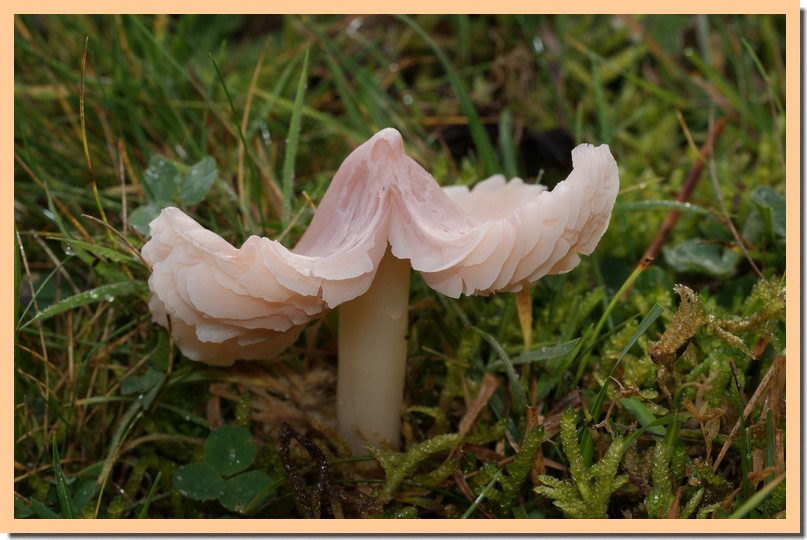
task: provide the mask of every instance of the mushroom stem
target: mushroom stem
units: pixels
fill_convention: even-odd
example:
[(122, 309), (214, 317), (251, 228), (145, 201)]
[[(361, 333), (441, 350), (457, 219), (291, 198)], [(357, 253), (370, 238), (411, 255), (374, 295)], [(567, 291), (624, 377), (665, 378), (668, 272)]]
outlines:
[(410, 266), (409, 261), (393, 257), (388, 246), (369, 290), (363, 295), (340, 306), (338, 340), (339, 356), (337, 386), (337, 428), (355, 455), (366, 453), (366, 444), (399, 446), (400, 423), (406, 365)]

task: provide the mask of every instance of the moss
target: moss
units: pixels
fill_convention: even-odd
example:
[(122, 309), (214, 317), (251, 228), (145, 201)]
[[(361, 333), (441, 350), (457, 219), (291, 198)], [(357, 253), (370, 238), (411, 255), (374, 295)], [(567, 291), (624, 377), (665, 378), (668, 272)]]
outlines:
[(569, 462), (570, 478), (563, 480), (547, 475), (540, 476), (539, 480), (544, 484), (535, 488), (535, 492), (551, 498), (556, 506), (561, 509), (566, 517), (575, 518), (605, 518), (612, 493), (624, 485), (628, 480), (626, 475), (617, 476), (618, 468), (622, 455), (625, 440), (618, 438), (613, 440), (604, 456), (590, 467), (586, 467), (579, 445), (575, 424), (576, 414), (570, 410), (563, 414), (561, 422), (561, 442), (564, 454)]

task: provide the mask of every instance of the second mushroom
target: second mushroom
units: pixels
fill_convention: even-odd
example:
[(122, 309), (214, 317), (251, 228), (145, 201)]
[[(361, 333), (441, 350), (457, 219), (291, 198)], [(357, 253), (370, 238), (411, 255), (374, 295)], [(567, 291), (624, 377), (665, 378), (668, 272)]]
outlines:
[(176, 208), (166, 208), (150, 225), (151, 238), (141, 250), (151, 269), (149, 306), (156, 322), (168, 328), (185, 357), (215, 365), (230, 365), (236, 360), (269, 359), (293, 343), (307, 323), (334, 308), (339, 308), (337, 395), (337, 428), (355, 454), (365, 453), (367, 445), (398, 447), (406, 362), (410, 268), (420, 272), (428, 286), (450, 297), (517, 291), (546, 275), (570, 271), (580, 262), (579, 255), (592, 253), (608, 225), (619, 186), (618, 168), (607, 146), (580, 145), (572, 151), (573, 171), (550, 191), (541, 186), (493, 175), (470, 189), (460, 186), (441, 188), (432, 176), (405, 153), (400, 132), (387, 127), (354, 150), (338, 169), (307, 230), (292, 251), (273, 240), (253, 235), (238, 249)]

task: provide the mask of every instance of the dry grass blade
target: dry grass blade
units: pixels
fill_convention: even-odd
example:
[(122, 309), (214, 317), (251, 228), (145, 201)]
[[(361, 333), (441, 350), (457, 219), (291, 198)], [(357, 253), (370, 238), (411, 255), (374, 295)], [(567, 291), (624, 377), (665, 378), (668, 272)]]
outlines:
[(713, 470), (717, 471), (719, 466), (729, 449), (731, 445), (740, 433), (742, 421), (748, 417), (759, 402), (778, 382), (785, 377), (785, 373), (786, 365), (784, 356), (779, 356), (775, 358), (768, 371), (749, 400), (743, 412), (742, 417), (738, 419), (725, 442), (713, 465)]
[(495, 376), (490, 373), (485, 373), (481, 383), (479, 392), (473, 402), (464, 415), (459, 424), (459, 428), (458, 432), (462, 438), (469, 432), (477, 417), (487, 405), (490, 399), (498, 387), (498, 381)]

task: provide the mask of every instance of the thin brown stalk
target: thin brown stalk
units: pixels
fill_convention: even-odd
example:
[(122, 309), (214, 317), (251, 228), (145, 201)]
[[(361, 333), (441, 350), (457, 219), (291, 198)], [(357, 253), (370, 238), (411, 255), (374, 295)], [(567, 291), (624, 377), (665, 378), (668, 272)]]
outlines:
[(738, 419), (723, 446), (713, 465), (713, 470), (717, 471), (719, 466), (733, 442), (739, 434), (742, 420), (746, 419), (760, 400), (768, 391), (772, 383), (776, 381), (785, 368), (785, 360), (783, 356), (776, 357), (754, 393), (748, 402), (743, 412), (742, 417)]

